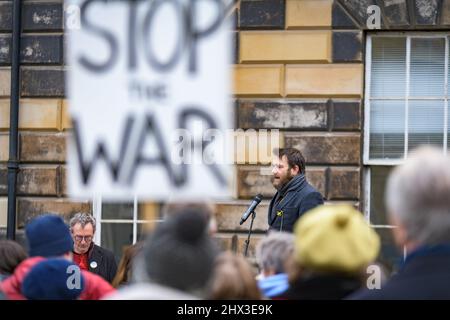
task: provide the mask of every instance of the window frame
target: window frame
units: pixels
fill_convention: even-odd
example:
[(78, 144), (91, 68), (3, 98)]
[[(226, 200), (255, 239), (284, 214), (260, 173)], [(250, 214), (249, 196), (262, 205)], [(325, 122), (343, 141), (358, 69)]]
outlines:
[(133, 219), (102, 219), (102, 207), (103, 201), (101, 196), (97, 196), (92, 199), (93, 207), (93, 215), (96, 220), (96, 230), (93, 241), (97, 245), (102, 246), (101, 238), (102, 230), (102, 223), (133, 224), (133, 239), (132, 244), (134, 245), (137, 241), (138, 226), (148, 223), (155, 222), (161, 222), (161, 219), (147, 220), (138, 219), (139, 202), (137, 196), (134, 196), (133, 201)]
[[(368, 33), (366, 37), (365, 68), (364, 113), (364, 118), (363, 157), (362, 172), (363, 190), (364, 200), (363, 198), (364, 217), (371, 226), (376, 229), (392, 229), (396, 226), (388, 225), (373, 225), (371, 219), (371, 168), (375, 166), (394, 166), (402, 164), (407, 159), (409, 142), (408, 140), (409, 100), (444, 100), (443, 152), (447, 155), (448, 151), (448, 146), (449, 110), (450, 106), (449, 77), (450, 32), (440, 31), (442, 32), (412, 32), (408, 31), (400, 32), (392, 32), (378, 32)], [(373, 98), (369, 97), (371, 93), (372, 39), (376, 37), (402, 37), (406, 38), (406, 73), (405, 96), (401, 98), (385, 98), (381, 97)], [(404, 155), (402, 159), (369, 159), (370, 145), (370, 120), (371, 100), (405, 100), (405, 130)], [(444, 95), (437, 97), (417, 97), (411, 98), (410, 93), (410, 74), (411, 40), (412, 38), (445, 39), (444, 86)], [(402, 253), (403, 259), (408, 255), (405, 246)]]
[[(449, 119), (448, 118), (449, 99), (450, 99), (448, 86), (449, 76), (449, 58), (450, 32), (434, 32), (430, 33), (424, 32), (375, 32), (367, 34), (366, 41), (365, 68), (364, 116), (364, 135), (363, 158), (363, 166), (370, 166), (375, 165), (392, 166), (402, 164), (407, 157), (409, 143), (408, 139), (409, 133), (408, 134), (409, 100), (444, 100), (444, 107), (443, 148), (444, 154), (447, 154), (447, 147)], [(406, 79), (405, 96), (401, 98), (394, 98), (384, 97), (371, 98), (371, 78), (372, 56), (372, 39), (376, 37), (401, 37), (406, 38)], [(372, 100), (405, 100), (405, 130), (404, 155), (403, 159), (369, 159), (370, 145), (370, 108)], [(410, 97), (410, 68), (411, 46), (411, 38), (445, 39), (444, 86), (444, 95), (437, 97)]]

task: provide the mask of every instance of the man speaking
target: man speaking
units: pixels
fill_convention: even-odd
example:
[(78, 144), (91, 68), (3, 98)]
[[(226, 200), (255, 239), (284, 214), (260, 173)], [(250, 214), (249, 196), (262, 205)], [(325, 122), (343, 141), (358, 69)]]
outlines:
[(319, 205), (323, 204), (323, 198), (321, 194), (306, 181), (305, 172), (305, 160), (300, 151), (294, 148), (280, 148), (275, 150), (275, 156), (273, 162), (272, 176), (271, 180), (273, 185), (277, 190), (269, 205), (268, 216), (269, 230), (278, 231), (285, 231), (292, 232), (296, 220), (305, 212)]

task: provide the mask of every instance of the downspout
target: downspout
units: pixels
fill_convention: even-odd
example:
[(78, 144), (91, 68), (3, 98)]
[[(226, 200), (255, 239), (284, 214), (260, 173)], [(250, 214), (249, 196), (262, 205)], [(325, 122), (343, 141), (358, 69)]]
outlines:
[(13, 0), (13, 15), (12, 38), (11, 42), (12, 46), (11, 67), (11, 82), (10, 105), (9, 149), (9, 159), (7, 163), (8, 171), (8, 191), (7, 226), (7, 238), (15, 241), (16, 233), (16, 191), (17, 175), (19, 168), (18, 143), (19, 102), (20, 94), (20, 45), (21, 23), (21, 0)]

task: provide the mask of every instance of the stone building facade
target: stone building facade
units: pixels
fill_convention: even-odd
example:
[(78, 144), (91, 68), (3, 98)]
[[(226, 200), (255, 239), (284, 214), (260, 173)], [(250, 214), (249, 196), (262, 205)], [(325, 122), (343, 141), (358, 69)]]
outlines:
[[(280, 129), (283, 145), (301, 148), (307, 160), (307, 177), (330, 203), (343, 202), (357, 206), (369, 219), (371, 208), (367, 200), (373, 197), (367, 177), (372, 162), (364, 160), (367, 141), (364, 134), (367, 84), (367, 37), (374, 32), (414, 32), (418, 31), (439, 32), (448, 38), (450, 30), (450, 0), (238, 0), (229, 15), (235, 20), (235, 38), (234, 92), (236, 111), (236, 129)], [(18, 228), (22, 228), (28, 219), (47, 211), (60, 213), (67, 218), (77, 211), (90, 211), (103, 220), (103, 235), (97, 240), (113, 249), (139, 238), (140, 225), (136, 227), (135, 222), (158, 219), (160, 205), (152, 203), (139, 204), (133, 203), (120, 206), (120, 214), (113, 215), (114, 206), (91, 200), (75, 201), (67, 198), (65, 176), (66, 137), (70, 132), (70, 121), (67, 115), (68, 102), (65, 96), (65, 74), (68, 68), (64, 60), (64, 3), (60, 0), (24, 0), (23, 4), (21, 66), (20, 137), (20, 165), (17, 194), (17, 214)], [(269, 199), (274, 192), (268, 175), (262, 175), (260, 169), (267, 163), (249, 164), (244, 161), (236, 165), (235, 201), (218, 204), (217, 220), (219, 232), (217, 236), (225, 247), (242, 251), (248, 225), (239, 226), (238, 222), (250, 199), (259, 192)], [(0, 4), (0, 227), (6, 226), (8, 137), (11, 51), (11, 1), (2, 0)], [(251, 252), (266, 228), (266, 212), (268, 204), (267, 199), (258, 207)], [(383, 239), (385, 259), (393, 256), (388, 224), (381, 218), (379, 231)], [(380, 30), (369, 29), (367, 8), (375, 4), (380, 10)], [(116, 241), (113, 236), (121, 233), (121, 228), (109, 228), (108, 219), (112, 221), (127, 220), (126, 232), (132, 232), (132, 236), (127, 235)], [(258, 150), (239, 150), (247, 154)], [(376, 196), (371, 206), (381, 198)]]

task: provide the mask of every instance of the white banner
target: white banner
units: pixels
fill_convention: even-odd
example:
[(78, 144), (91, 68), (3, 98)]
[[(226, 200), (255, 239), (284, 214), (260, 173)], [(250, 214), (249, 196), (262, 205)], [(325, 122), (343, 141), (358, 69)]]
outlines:
[(71, 197), (88, 197), (99, 195), (108, 200), (131, 199), (134, 195), (147, 200), (224, 198), (230, 195), (231, 157), (224, 142), (225, 130), (233, 128), (233, 110), (230, 97), (231, 47), (230, 21), (225, 16), (225, 6), (221, 0), (174, 0), (130, 1), (74, 0), (69, 3), (72, 12), (79, 12), (80, 24), (75, 23), (68, 33), (68, 76), (67, 83), (70, 111), (73, 122), (73, 134), (69, 140), (68, 153), (68, 190)]

